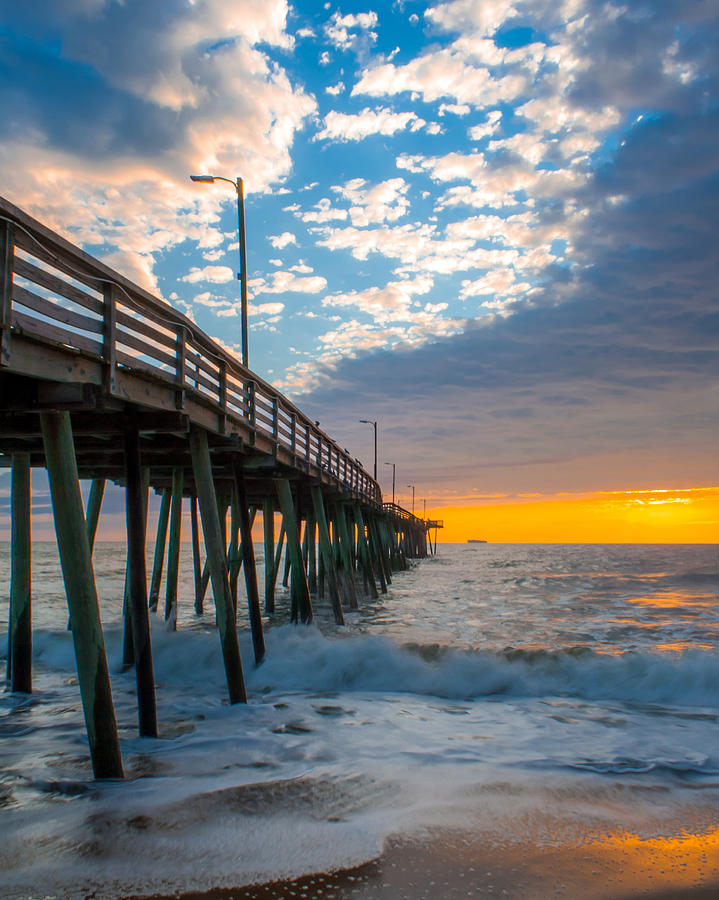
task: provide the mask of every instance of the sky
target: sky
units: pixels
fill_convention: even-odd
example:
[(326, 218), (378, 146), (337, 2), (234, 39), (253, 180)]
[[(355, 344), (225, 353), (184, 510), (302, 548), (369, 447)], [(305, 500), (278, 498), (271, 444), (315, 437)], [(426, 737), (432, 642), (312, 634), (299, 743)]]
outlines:
[(51, 0), (15, 5), (1, 0), (0, 94), (6, 127), (0, 147), (0, 193), (187, 314), (208, 334), (240, 353), (237, 215), (232, 185), (191, 183), (190, 173), (244, 179), (250, 307), (249, 367), (281, 389), (372, 471), (373, 436), (360, 419), (378, 421), (378, 475), (388, 500), (394, 462), (398, 502), (432, 514), (445, 519), (447, 540), (718, 540), (719, 332), (719, 16), (715, 0), (658, 0), (616, 3), (587, 0), (461, 0), (430, 4), (408, 0), (350, 3), (267, 0)]

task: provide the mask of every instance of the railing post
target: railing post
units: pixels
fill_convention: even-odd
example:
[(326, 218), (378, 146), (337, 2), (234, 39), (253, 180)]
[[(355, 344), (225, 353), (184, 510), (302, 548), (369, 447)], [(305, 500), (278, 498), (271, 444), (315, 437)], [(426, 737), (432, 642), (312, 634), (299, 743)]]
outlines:
[(296, 414), (292, 412), (290, 419), (290, 439), (291, 451), (294, 457), (296, 453)]
[(277, 397), (272, 397), (272, 435), (276, 449), (279, 442), (279, 402)]
[(14, 261), (14, 227), (12, 223), (1, 220), (0, 225), (0, 367), (9, 365), (12, 316), (12, 296)]
[(227, 412), (228, 408), (227, 385), (227, 364), (226, 360), (222, 359), (219, 364), (218, 369), (218, 401), (221, 411), (220, 432), (225, 433), (227, 429)]
[(178, 386), (175, 399), (175, 404), (177, 409), (184, 409), (185, 403), (186, 367), (186, 329), (184, 325), (177, 326), (176, 349), (176, 365), (175, 380)]
[(104, 384), (108, 395), (114, 395), (116, 388), (115, 376), (116, 368), (116, 340), (117, 336), (116, 325), (116, 318), (117, 290), (115, 285), (111, 283), (105, 283), (103, 293), (104, 310), (103, 327)]
[(305, 425), (305, 439), (306, 443), (305, 452), (305, 458), (308, 465), (310, 461), (311, 455), (311, 429), (309, 425)]

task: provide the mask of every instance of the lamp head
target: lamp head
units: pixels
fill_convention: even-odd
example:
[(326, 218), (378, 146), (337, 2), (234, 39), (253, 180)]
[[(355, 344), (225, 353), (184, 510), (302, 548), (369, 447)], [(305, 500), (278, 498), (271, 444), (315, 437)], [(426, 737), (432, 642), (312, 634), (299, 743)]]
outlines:
[(194, 182), (207, 183), (214, 183), (215, 179), (214, 176), (208, 175), (190, 175), (190, 179)]

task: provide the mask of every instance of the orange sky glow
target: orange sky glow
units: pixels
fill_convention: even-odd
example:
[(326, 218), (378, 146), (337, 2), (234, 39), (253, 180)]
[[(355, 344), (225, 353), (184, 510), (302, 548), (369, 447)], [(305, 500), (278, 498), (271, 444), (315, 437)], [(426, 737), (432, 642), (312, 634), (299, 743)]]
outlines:
[(470, 539), (482, 539), (492, 542), (531, 543), (716, 543), (719, 539), (719, 486), (675, 489), (630, 490), (575, 494), (562, 494), (488, 499), (478, 503), (432, 508), (426, 515), (444, 521), (444, 527), (438, 534), (439, 542), (464, 542)]

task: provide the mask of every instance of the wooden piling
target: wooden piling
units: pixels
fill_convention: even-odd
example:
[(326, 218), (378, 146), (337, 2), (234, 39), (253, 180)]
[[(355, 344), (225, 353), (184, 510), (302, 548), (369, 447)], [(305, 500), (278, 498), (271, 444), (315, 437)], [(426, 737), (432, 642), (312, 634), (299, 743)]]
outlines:
[(378, 592), (376, 582), (376, 576), (371, 554), (368, 543), (363, 515), (360, 505), (355, 503), (354, 510), (354, 514), (357, 531), (358, 556), (361, 567), (362, 566), (366, 584), (372, 599), (378, 599)]
[(256, 666), (261, 663), (265, 655), (265, 648), (256, 571), (256, 567), (252, 534), (252, 528), (247, 501), (244, 473), (240, 463), (235, 459), (233, 467), (234, 483), (238, 509), (239, 526), (241, 534), (243, 561), (250, 623)]
[(162, 493), (157, 529), (157, 534), (154, 549), (153, 566), (149, 599), (149, 608), (153, 611), (157, 610), (164, 560), (171, 500), (171, 492), (165, 489)]
[(275, 579), (274, 554), (275, 550), (274, 541), (274, 507), (271, 498), (264, 498), (263, 503), (264, 562), (265, 580), (265, 613), (272, 614), (275, 610), (275, 597), (274, 593)]
[(123, 771), (95, 583), (78, 478), (70, 415), (67, 411), (59, 412), (42, 412), (40, 416), (57, 539), (71, 622), (79, 682), (94, 774), (98, 778), (122, 778)]
[(196, 615), (203, 615), (204, 593), (202, 590), (202, 571), (200, 555), (198, 508), (197, 496), (193, 495), (191, 499), (191, 523), (193, 558), (194, 590), (195, 590), (194, 607)]
[(288, 557), (290, 559), (298, 605), (299, 618), (305, 624), (311, 623), (313, 619), (313, 611), (299, 537), (297, 519), (289, 481), (285, 479), (277, 479), (276, 483), (279, 502), (285, 524)]
[(177, 624), (177, 608), (179, 564), (181, 533), (183, 482), (184, 471), (182, 467), (174, 467), (173, 469), (168, 551), (165, 608), (165, 620), (172, 631), (176, 630)]
[(8, 675), (12, 692), (32, 693), (32, 619), (31, 596), (31, 497), (30, 454), (23, 452), (12, 454), (11, 509), (11, 573), (8, 660)]
[(141, 469), (139, 432), (135, 424), (126, 428), (124, 441), (126, 474), (126, 513), (128, 544), (128, 584), (129, 590), (128, 605), (131, 624), (135, 663), (138, 704), (139, 734), (143, 737), (157, 737), (156, 700), (149, 623), (145, 553), (146, 533), (146, 489)]
[(329, 582), (330, 596), (336, 624), (344, 625), (344, 619), (338, 577), (334, 559), (321, 489), (319, 486), (312, 486), (311, 491), (314, 514), (317, 525), (318, 537), (321, 559), (320, 572), (321, 576), (320, 581), (324, 580), (325, 575), (329, 575)]
[(335, 505), (335, 522), (338, 528), (338, 544), (346, 588), (346, 594), (350, 609), (358, 609), (357, 595), (350, 544), (349, 532), (345, 507), (341, 502)]
[(86, 527), (88, 538), (90, 552), (92, 555), (105, 488), (106, 482), (104, 478), (95, 478), (92, 481), (87, 503), (86, 518)]
[(246, 694), (235, 621), (235, 615), (230, 592), (225, 546), (223, 541), (208, 444), (207, 434), (203, 429), (193, 427), (190, 432), (190, 444), (194, 477), (197, 491), (207, 556), (215, 603), (229, 694), (231, 703), (246, 702)]

